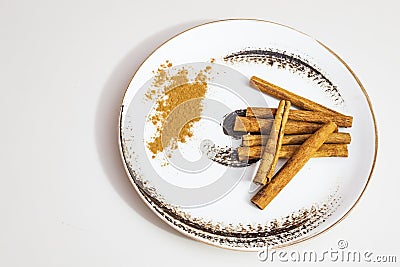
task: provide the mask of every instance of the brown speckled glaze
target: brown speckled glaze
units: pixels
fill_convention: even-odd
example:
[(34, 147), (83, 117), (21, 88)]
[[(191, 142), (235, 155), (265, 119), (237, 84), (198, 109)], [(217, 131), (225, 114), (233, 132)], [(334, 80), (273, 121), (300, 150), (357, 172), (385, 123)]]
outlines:
[(228, 63), (241, 63), (245, 62), (250, 63), (261, 64), (282, 69), (287, 69), (294, 73), (301, 75), (313, 81), (320, 87), (334, 100), (335, 104), (342, 104), (344, 100), (337, 87), (333, 82), (329, 80), (328, 76), (314, 64), (296, 54), (289, 54), (285, 51), (281, 51), (277, 49), (266, 48), (262, 49), (252, 49), (248, 48), (243, 50), (231, 53), (223, 57), (223, 60)]

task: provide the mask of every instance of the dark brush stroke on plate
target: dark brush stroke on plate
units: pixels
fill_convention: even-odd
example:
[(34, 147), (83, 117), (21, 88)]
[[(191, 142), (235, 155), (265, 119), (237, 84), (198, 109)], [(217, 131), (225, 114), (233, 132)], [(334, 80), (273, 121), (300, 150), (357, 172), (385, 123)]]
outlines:
[(223, 57), (224, 61), (234, 63), (246, 62), (249, 63), (264, 64), (270, 66), (276, 65), (277, 68), (288, 69), (293, 72), (305, 75), (323, 89), (333, 100), (337, 104), (342, 104), (344, 100), (337, 87), (333, 82), (329, 80), (326, 74), (316, 66), (311, 63), (307, 60), (295, 54), (289, 54), (285, 51), (282, 51), (270, 49), (249, 49), (231, 53)]

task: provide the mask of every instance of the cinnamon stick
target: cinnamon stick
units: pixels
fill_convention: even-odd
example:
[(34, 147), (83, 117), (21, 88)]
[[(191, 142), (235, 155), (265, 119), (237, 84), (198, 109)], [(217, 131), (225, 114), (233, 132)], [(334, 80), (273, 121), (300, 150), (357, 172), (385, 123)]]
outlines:
[[(331, 114), (317, 111), (303, 110), (299, 110), (291, 109), (289, 115), (289, 120), (302, 121), (320, 123), (326, 123), (330, 121), (336, 123), (338, 127), (352, 127), (353, 118), (354, 117), (340, 114)], [(276, 108), (251, 107), (247, 107), (246, 112), (246, 116), (249, 117), (266, 118), (270, 118), (274, 116), (276, 112)]]
[(259, 167), (253, 180), (253, 182), (265, 185), (267, 181), (267, 175), (273, 163), (274, 157), (276, 151), (277, 141), (279, 134), (280, 129), (285, 106), (285, 101), (281, 100), (278, 107), (272, 126), (269, 137), (267, 141), (264, 149), (261, 155), (261, 161)]
[[(268, 137), (268, 135), (242, 135), (242, 146), (257, 146), (265, 144)], [(339, 132), (337, 133), (332, 133), (325, 142), (324, 144), (349, 144), (351, 141), (351, 135), (348, 133)], [(282, 139), (282, 145), (302, 144), (307, 138), (311, 136), (311, 134), (300, 134), (296, 135), (284, 135)]]
[(318, 111), (329, 114), (335, 114), (344, 115), (340, 113), (335, 111), (315, 102), (303, 97), (286, 90), (280, 87), (253, 75), (250, 80), (253, 85), (261, 91), (269, 95), (278, 99), (284, 99), (290, 101), (293, 105), (306, 110)]
[[(259, 133), (266, 134), (270, 132), (273, 123), (273, 119), (260, 119), (253, 117), (243, 117), (237, 116), (235, 122), (234, 127), (234, 131), (243, 132), (255, 133)], [(317, 130), (322, 127), (323, 124), (308, 122), (288, 120), (285, 129), (284, 134), (300, 134), (313, 133)]]
[(292, 156), (277, 173), (273, 178), (271, 182), (264, 186), (253, 196), (251, 200), (255, 205), (261, 209), (264, 209), (279, 193), (291, 180), (301, 169), (307, 162), (312, 156), (322, 145), (328, 138), (331, 133), (338, 127), (334, 122), (329, 122), (322, 127), (318, 130), (305, 141), (297, 150)]
[(281, 149), (286, 123), (288, 119), (289, 112), (291, 104), (290, 101), (285, 101), (284, 111), (283, 112), (281, 124), (279, 132), (279, 134), (276, 147), (276, 151), (274, 155), (273, 161), (270, 168), (269, 172), (267, 174), (267, 179), (266, 183), (270, 182), (273, 176), (279, 158), (279, 154)]
[[(312, 156), (313, 158), (328, 157), (348, 157), (348, 146), (345, 144), (328, 144), (324, 143)], [(263, 150), (263, 146), (253, 146), (249, 147), (237, 147), (238, 159), (241, 161), (246, 161), (250, 160), (259, 159), (261, 155)], [(278, 158), (285, 159), (290, 158), (296, 151), (301, 145), (282, 145), (278, 154)]]

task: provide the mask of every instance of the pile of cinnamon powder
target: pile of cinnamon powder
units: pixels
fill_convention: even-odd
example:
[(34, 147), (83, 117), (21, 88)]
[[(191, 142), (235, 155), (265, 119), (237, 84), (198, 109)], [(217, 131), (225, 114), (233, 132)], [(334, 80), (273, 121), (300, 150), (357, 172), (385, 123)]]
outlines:
[[(148, 118), (156, 127), (156, 132), (147, 144), (148, 149), (153, 153), (153, 159), (159, 153), (165, 151), (168, 157), (172, 157), (170, 151), (177, 148), (178, 142), (185, 143), (189, 138), (193, 136), (193, 127), (194, 123), (200, 120), (201, 114), (203, 108), (202, 103), (207, 90), (207, 74), (211, 67), (207, 67), (204, 71), (199, 72), (193, 82), (189, 82), (188, 74), (188, 70), (182, 67), (175, 75), (171, 76), (163, 65), (155, 74), (152, 88), (146, 95), (147, 98), (152, 99), (156, 96), (155, 113)], [(167, 62), (166, 66), (170, 67), (171, 63)]]

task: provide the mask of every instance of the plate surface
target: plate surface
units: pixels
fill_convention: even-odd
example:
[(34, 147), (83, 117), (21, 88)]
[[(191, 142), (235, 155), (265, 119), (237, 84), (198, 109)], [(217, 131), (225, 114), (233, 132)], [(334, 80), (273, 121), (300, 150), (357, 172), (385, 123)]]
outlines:
[[(338, 56), (316, 40), (291, 28), (270, 22), (255, 20), (225, 20), (200, 25), (175, 36), (152, 53), (139, 68), (132, 79), (123, 99), (120, 118), (120, 147), (123, 161), (132, 184), (148, 206), (167, 223), (179, 231), (197, 240), (221, 247), (242, 250), (258, 250), (266, 246), (279, 247), (299, 242), (322, 233), (344, 218), (359, 200), (370, 178), (374, 166), (377, 148), (377, 137), (375, 120), (370, 102), (364, 88), (350, 69)], [(289, 90), (354, 118), (352, 128), (339, 129), (352, 135), (348, 158), (312, 158), (306, 165), (268, 206), (263, 212), (250, 203), (250, 199), (254, 192), (251, 180), (257, 168), (258, 163), (245, 167), (233, 167), (224, 165), (211, 160), (215, 146), (220, 149), (238, 146), (240, 142), (224, 134), (220, 125), (226, 113), (249, 106), (263, 106), (276, 107), (278, 101), (255, 90), (249, 86), (249, 79), (253, 74)], [(154, 154), (149, 147), (158, 129), (151, 121), (160, 102), (157, 91), (180, 74), (182, 70), (186, 71), (184, 82), (199, 82), (199, 73), (208, 86), (201, 107), (201, 116), (191, 126), (192, 134), (183, 142), (177, 142), (173, 149)], [(280, 159), (278, 168), (285, 162)]]

